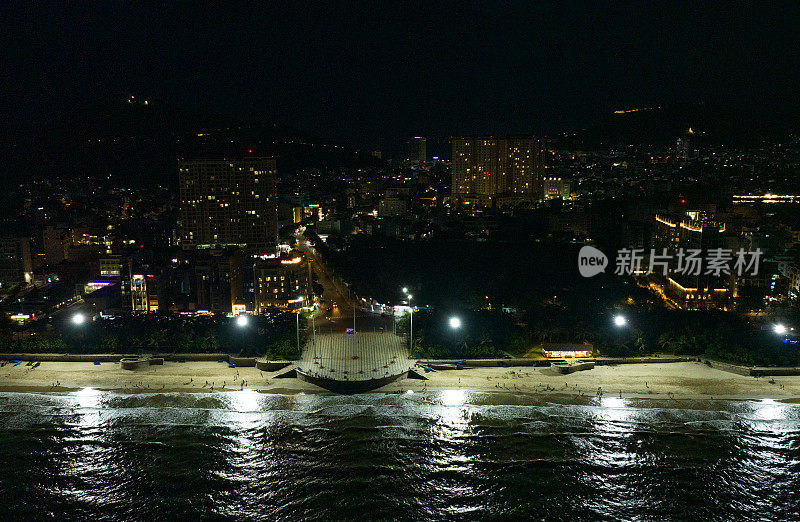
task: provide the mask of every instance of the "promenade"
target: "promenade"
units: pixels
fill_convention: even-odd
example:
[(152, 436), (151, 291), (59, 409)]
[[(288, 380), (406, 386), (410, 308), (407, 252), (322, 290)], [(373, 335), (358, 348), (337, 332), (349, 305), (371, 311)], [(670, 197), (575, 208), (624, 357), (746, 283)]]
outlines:
[(297, 365), (301, 371), (315, 377), (342, 380), (361, 380), (378, 379), (407, 372), (416, 362), (410, 359), (404, 339), (390, 332), (356, 332), (355, 334), (343, 332), (341, 333), (316, 334), (316, 339), (309, 340)]

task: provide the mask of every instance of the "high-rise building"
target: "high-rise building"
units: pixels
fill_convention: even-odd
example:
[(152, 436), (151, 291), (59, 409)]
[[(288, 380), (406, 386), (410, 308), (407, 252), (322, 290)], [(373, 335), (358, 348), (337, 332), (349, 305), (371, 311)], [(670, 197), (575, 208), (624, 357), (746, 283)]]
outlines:
[(501, 197), (524, 201), (538, 200), (543, 192), (544, 154), (541, 140), (535, 137), (507, 138), (471, 137), (454, 139), (452, 143), (452, 195), (454, 199), (486, 205)]
[(426, 144), (426, 137), (413, 137), (410, 142), (410, 158), (411, 162), (416, 163), (425, 163), (427, 155)]
[(247, 158), (240, 159), (180, 160), (179, 165), (181, 211), (181, 240), (184, 249), (235, 245), (258, 251), (268, 250), (277, 243), (277, 208), (276, 166), (274, 158)]
[(30, 251), (30, 244), (28, 238), (11, 238), (9, 239), (0, 239), (0, 287), (5, 288), (15, 285), (29, 283), (32, 281), (32, 263)]
[(49, 265), (54, 266), (64, 260), (69, 258), (69, 251), (72, 243), (69, 229), (62, 227), (46, 226), (43, 230), (43, 245), (45, 257), (45, 263)]
[(242, 272), (243, 262), (240, 250), (233, 248), (228, 248), (223, 250), (218, 249), (199, 251), (194, 259), (196, 298), (196, 308), (221, 313), (234, 313), (236, 305), (243, 301), (243, 285)]

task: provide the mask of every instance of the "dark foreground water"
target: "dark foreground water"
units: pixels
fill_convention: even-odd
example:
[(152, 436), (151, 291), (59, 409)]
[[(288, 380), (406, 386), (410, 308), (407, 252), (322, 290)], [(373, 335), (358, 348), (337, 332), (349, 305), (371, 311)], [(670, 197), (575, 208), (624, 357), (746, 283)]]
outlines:
[(212, 394), (118, 394), (87, 389), (67, 394), (0, 393), (0, 516), (1, 520), (38, 518), (107, 519), (351, 519), (355, 518), (448, 519), (502, 518), (567, 519), (800, 519), (800, 407), (769, 401), (738, 402), (706, 401), (671, 403), (608, 398), (579, 405), (554, 403), (552, 399), (467, 393), (454, 390), (435, 394), (338, 396), (261, 394), (249, 391)]

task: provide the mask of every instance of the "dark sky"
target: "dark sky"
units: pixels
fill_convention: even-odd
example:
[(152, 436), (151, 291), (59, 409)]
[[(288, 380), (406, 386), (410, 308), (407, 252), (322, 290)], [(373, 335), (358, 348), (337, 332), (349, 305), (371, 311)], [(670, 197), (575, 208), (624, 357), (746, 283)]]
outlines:
[(61, 111), (123, 97), (128, 93), (174, 106), (231, 115), (258, 121), (276, 121), (359, 147), (377, 147), (412, 135), (441, 136), (472, 133), (514, 133), (558, 129), (585, 124), (617, 108), (706, 101), (772, 108), (797, 107), (800, 82), (800, 18), (794, 2), (765, 3), (761, 8), (734, 2), (649, 2), (576, 5), (512, 2), (376, 2), (335, 7), (289, 2), (290, 8), (276, 8), (269, 4), (224, 9), (168, 2), (143, 7), (138, 3), (113, 1), (84, 4), (70, 2), (0, 8), (7, 31), (2, 35), (0, 122), (25, 123), (58, 116)]

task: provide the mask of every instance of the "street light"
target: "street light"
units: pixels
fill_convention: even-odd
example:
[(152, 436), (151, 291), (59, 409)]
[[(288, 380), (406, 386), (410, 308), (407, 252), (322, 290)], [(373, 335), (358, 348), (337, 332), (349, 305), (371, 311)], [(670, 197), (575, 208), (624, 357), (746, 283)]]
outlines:
[(408, 293), (408, 288), (403, 286), (402, 290), (406, 295), (410, 311), (410, 351), (413, 352), (413, 307), (411, 303), (413, 296)]
[(236, 317), (236, 325), (239, 327), (246, 327), (249, 321), (247, 316), (243, 314), (241, 314)]
[(76, 325), (79, 325), (83, 324), (85, 320), (85, 316), (81, 313), (76, 313), (76, 314), (72, 316), (72, 323)]
[(449, 326), (453, 329), (458, 329), (460, 328), (462, 324), (460, 318), (454, 316), (454, 317), (449, 318)]
[(625, 316), (621, 315), (616, 315), (613, 320), (616, 327), (624, 327), (627, 323), (627, 319)]
[(407, 295), (410, 311), (410, 349), (412, 353), (413, 351), (413, 306), (411, 305), (411, 301), (413, 297), (410, 293)]
[(773, 327), (774, 332), (779, 335), (782, 335), (786, 333), (787, 329), (785, 325), (781, 324), (775, 324)]

